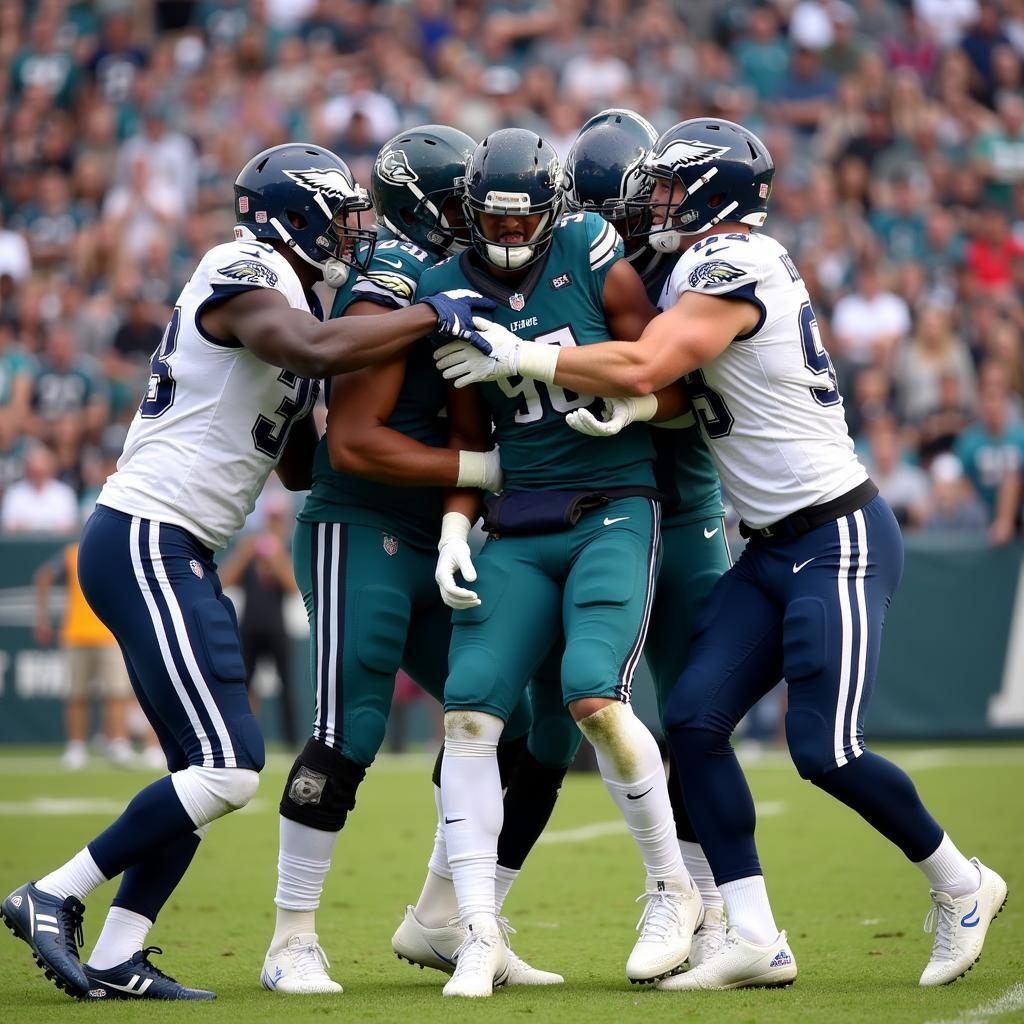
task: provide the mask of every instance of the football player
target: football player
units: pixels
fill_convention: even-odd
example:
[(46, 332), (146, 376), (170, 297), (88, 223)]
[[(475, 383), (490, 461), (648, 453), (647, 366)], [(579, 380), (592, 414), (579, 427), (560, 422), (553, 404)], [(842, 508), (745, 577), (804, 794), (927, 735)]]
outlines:
[[(119, 818), (63, 866), (15, 890), (0, 906), (0, 916), (28, 944), (47, 977), (71, 995), (95, 998), (211, 999), (214, 993), (181, 985), (153, 966), (145, 939), (159, 911), (184, 874), (209, 823), (252, 799), (264, 760), (263, 739), (249, 707), (236, 616), (219, 583), (213, 556), (241, 526), (275, 464), (288, 486), (307, 487), (315, 433), (308, 415), (317, 394), (316, 378), (382, 361), (433, 329), (466, 333), (472, 308), (488, 305), (470, 297), (436, 296), (431, 302), (381, 316), (322, 323), (312, 285), (321, 280), (337, 285), (372, 252), (372, 233), (358, 223), (371, 204), (340, 158), (319, 146), (282, 145), (256, 155), (235, 182), (236, 240), (209, 250), (180, 295), (152, 364), (149, 386), (127, 436), (124, 452), (81, 536), (78, 570), (84, 595), (121, 646), (136, 695), (160, 739), (171, 773), (138, 793)], [(123, 873), (122, 883), (88, 964), (79, 961), (85, 898), (103, 882)]]
[[(564, 631), (560, 698), (595, 749), (601, 774), (640, 848), (647, 873), (640, 937), (626, 965), (632, 981), (652, 981), (681, 967), (703, 911), (675, 840), (664, 771), (655, 739), (631, 711), (628, 694), (646, 635), (659, 555), (659, 520), (653, 448), (645, 429), (626, 430), (608, 441), (585, 437), (567, 426), (564, 414), (592, 403), (590, 395), (513, 378), (479, 389), (476, 416), (452, 429), (486, 431), (493, 419), (506, 490), (487, 507), (488, 542), (473, 567), (466, 538), (479, 505), (476, 493), (456, 492), (446, 500), (436, 572), (445, 602), (456, 608), (445, 691), (445, 748), (441, 779), (447, 850), (466, 938), (446, 996), (487, 996), (507, 972), (507, 960), (494, 912), (497, 841), (502, 822), (501, 785), (495, 753), (504, 726), (531, 676)], [(552, 147), (529, 130), (507, 129), (490, 134), (476, 149), (467, 167), (463, 203), (473, 247), (422, 274), (421, 295), (458, 287), (478, 290), (498, 304), (495, 315), (506, 327), (530, 334), (537, 348), (585, 347), (613, 335), (638, 335), (654, 312), (613, 228), (591, 212), (560, 216), (563, 197), (559, 164)], [(675, 416), (680, 396), (672, 392), (664, 405), (650, 395), (643, 415)]]
[(788, 684), (787, 743), (800, 775), (859, 813), (920, 869), (930, 883), (935, 944), (919, 984), (947, 984), (964, 974), (979, 957), (989, 925), (1006, 901), (1007, 885), (991, 868), (964, 856), (923, 805), (909, 776), (864, 745), (863, 720), (877, 669), (883, 617), (903, 571), (903, 543), (896, 520), (854, 453), (832, 364), (823, 345), (804, 281), (786, 250), (768, 235), (750, 231), (765, 221), (775, 165), (760, 139), (741, 126), (720, 119), (693, 119), (661, 135), (643, 168), (655, 181), (649, 200), (651, 245), (665, 251), (684, 251), (664, 289), (661, 313), (636, 342), (557, 350), (514, 339), (502, 325), (485, 331), (492, 352), (440, 351), (445, 373), (464, 383), (511, 377), (611, 395), (644, 396), (683, 376), (716, 465), (743, 518), (742, 530), (750, 542), (738, 562), (717, 583), (691, 643), (689, 660), (669, 702), (666, 720), (689, 811), (725, 901), (729, 922), (728, 940), (717, 954), (684, 975), (660, 982), (664, 989), (714, 989), (791, 984), (798, 970), (786, 936), (775, 924), (754, 842), (754, 803), (728, 739), (742, 716), (784, 675)]
[[(446, 385), (435, 370), (429, 346), (412, 347), (371, 368), (335, 377), (330, 383), (327, 431), (315, 451), (312, 490), (299, 515), (294, 547), (295, 571), (309, 616), (312, 680), (317, 699), (313, 735), (291, 769), (281, 801), (276, 928), (260, 975), (263, 987), (284, 994), (339, 993), (342, 987), (327, 975), (327, 960), (316, 935), (315, 916), (336, 841), (355, 802), (356, 791), (384, 738), (397, 669), (402, 668), (439, 701), (446, 676), (450, 613), (437, 592), (434, 569), (444, 486), (501, 490), (498, 453), (447, 448)], [(457, 187), (476, 142), (451, 127), (428, 125), (404, 131), (382, 147), (371, 174), (371, 193), (380, 230), (364, 274), (352, 275), (336, 294), (331, 316), (369, 316), (410, 306), (421, 273), (459, 246), (464, 223)], [(463, 933), (448, 922), (458, 911), (444, 853), (442, 820), (425, 890), (417, 908), (409, 907), (394, 940), (395, 951), (407, 959), (451, 973)], [(528, 848), (545, 825), (566, 768), (560, 762), (549, 770), (537, 761), (529, 772), (515, 770), (508, 799), (526, 782), (533, 821)], [(524, 752), (531, 708), (524, 694), (500, 740), (498, 758), (505, 781)], [(562, 977), (535, 969), (513, 954), (509, 984), (557, 983)]]
[[(663, 554), (645, 653), (655, 686), (659, 712), (663, 722), (668, 699), (686, 661), (693, 626), (716, 581), (731, 566), (718, 476), (692, 411), (671, 424), (672, 429), (653, 430), (658, 486), (663, 495), (662, 542)], [(650, 209), (637, 204), (648, 197), (654, 180), (643, 171), (643, 163), (658, 138), (654, 127), (637, 113), (626, 109), (607, 109), (590, 118), (582, 127), (567, 156), (564, 169), (567, 210), (597, 212), (618, 231), (623, 240), (626, 258), (639, 273), (651, 302), (656, 305), (680, 253), (653, 249), (644, 230), (649, 227)], [(669, 771), (669, 792), (680, 848), (686, 867), (700, 890), (705, 909), (704, 923), (694, 936), (689, 966), (696, 966), (719, 948), (725, 937), (722, 899), (686, 811), (677, 768)], [(585, 410), (578, 411), (579, 424), (598, 437), (617, 428)]]

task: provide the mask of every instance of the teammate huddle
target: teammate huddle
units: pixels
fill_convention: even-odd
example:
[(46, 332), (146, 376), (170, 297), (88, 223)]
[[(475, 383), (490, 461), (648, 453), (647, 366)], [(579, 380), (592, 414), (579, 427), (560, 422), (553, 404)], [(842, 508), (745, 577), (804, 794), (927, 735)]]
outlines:
[[(211, 558), (241, 526), (272, 468), (290, 488), (310, 491), (295, 527), (294, 566), (309, 618), (316, 711), (313, 735), (291, 768), (281, 802), (276, 924), (260, 980), (280, 994), (339, 992), (316, 934), (315, 916), (335, 843), (384, 736), (396, 670), (403, 668), (445, 706), (445, 742), (434, 772), (438, 823), (423, 890), (391, 940), (398, 956), (451, 974), (445, 996), (487, 996), (500, 984), (560, 984), (562, 976), (535, 968), (511, 951), (501, 905), (552, 810), (565, 773), (584, 737), (640, 851), (646, 875), (639, 937), (625, 964), (628, 978), (667, 990), (791, 985), (798, 970), (786, 936), (775, 924), (754, 842), (754, 804), (728, 739), (745, 712), (783, 676), (789, 685), (786, 737), (799, 773), (858, 812), (920, 868), (930, 882), (936, 938), (920, 984), (948, 984), (971, 968), (1008, 890), (997, 873), (961, 853), (923, 806), (908, 776), (864, 746), (861, 726), (875, 676), (883, 618), (902, 571), (902, 541), (893, 516), (853, 452), (835, 379), (800, 272), (780, 245), (762, 232), (775, 168), (761, 140), (733, 122), (696, 118), (658, 136), (638, 114), (610, 109), (584, 124), (563, 170), (552, 148), (532, 132), (506, 128), (477, 143), (451, 127), (427, 126), (399, 134), (381, 149), (370, 182), (377, 234), (360, 226), (371, 200), (338, 157), (313, 145), (283, 145), (254, 156), (235, 181), (236, 241), (211, 249), (183, 290), (153, 361), (149, 388), (80, 544), (79, 575), (90, 604), (119, 640), (139, 700), (159, 735), (171, 773), (137, 794), (120, 818), (65, 864), (6, 897), (0, 914), (57, 986), (80, 998), (210, 999), (213, 993), (180, 985), (152, 964), (145, 938), (212, 821), (252, 799), (264, 759), (262, 737), (248, 707), (237, 624)], [(629, 707), (634, 670), (647, 654), (673, 759), (667, 778), (654, 738)], [(116, 874), (122, 881), (89, 962), (79, 960), (84, 899)], [(734, 567), (726, 545), (719, 475), (741, 515), (748, 546)], [(318, 440), (310, 415), (321, 378), (327, 380), (328, 430)], [(337, 289), (331, 319), (324, 322), (312, 286), (321, 279)], [(467, 537), (481, 513), (489, 539), (473, 562)]]

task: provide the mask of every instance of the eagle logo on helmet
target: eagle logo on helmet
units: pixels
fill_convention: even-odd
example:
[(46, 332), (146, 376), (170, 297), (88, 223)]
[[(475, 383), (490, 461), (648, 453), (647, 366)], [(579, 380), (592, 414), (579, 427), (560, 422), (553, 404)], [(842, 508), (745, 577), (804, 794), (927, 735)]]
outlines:
[(339, 168), (330, 168), (322, 169), (310, 168), (303, 170), (285, 170), (285, 174), (300, 186), (312, 192), (319, 192), (330, 198), (361, 198), (360, 193), (365, 190), (351, 184), (344, 173)]
[(257, 284), (264, 282), (270, 287), (276, 287), (278, 282), (278, 273), (256, 260), (239, 260), (223, 268), (219, 268), (217, 273), (232, 280), (248, 283)]
[(419, 178), (410, 165), (404, 150), (391, 149), (381, 153), (377, 160), (376, 171), (383, 180), (399, 185), (415, 183)]
[(728, 146), (717, 146), (694, 140), (673, 140), (667, 144), (663, 151), (650, 161), (656, 167), (667, 167), (671, 169), (684, 168), (704, 164), (724, 155), (730, 151)]
[(746, 272), (725, 261), (714, 261), (703, 263), (695, 267), (689, 274), (689, 284), (691, 288), (714, 286), (733, 282), (744, 276)]

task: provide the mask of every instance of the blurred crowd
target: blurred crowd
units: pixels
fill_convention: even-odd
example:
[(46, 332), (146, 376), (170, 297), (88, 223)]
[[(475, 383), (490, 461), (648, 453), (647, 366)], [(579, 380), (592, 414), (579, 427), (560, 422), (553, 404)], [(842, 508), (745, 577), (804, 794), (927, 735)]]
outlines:
[(253, 152), (280, 142), (304, 138), (338, 151), (365, 185), (378, 146), (403, 127), (426, 122), (450, 123), (477, 137), (509, 124), (538, 130), (564, 155), (585, 117), (608, 105), (636, 108), (662, 130), (687, 117), (712, 114), (742, 122), (762, 135), (779, 166), (767, 230), (787, 246), (805, 276), (826, 345), (837, 365), (852, 433), (881, 489), (909, 529), (975, 531), (1001, 544), (1019, 532), (1024, 454), (1024, 0), (594, 0), (390, 0), (37, 0), (0, 0), (0, 310), (0, 531), (72, 532), (116, 459), (175, 296), (205, 249), (231, 237), (233, 177)]

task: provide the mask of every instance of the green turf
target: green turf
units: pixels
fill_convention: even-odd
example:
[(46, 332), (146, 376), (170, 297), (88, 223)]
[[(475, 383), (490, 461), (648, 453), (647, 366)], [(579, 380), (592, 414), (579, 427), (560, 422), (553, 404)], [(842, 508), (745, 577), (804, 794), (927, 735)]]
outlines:
[[(432, 835), (433, 815), (428, 758), (384, 759), (371, 771), (338, 849), (319, 917), (319, 934), (346, 993), (340, 997), (286, 998), (261, 991), (257, 979), (272, 925), (277, 841), (276, 803), (288, 761), (282, 755), (271, 759), (256, 806), (215, 824), (187, 878), (150, 937), (168, 952), (156, 961), (171, 974), (218, 991), (217, 1003), (196, 1005), (147, 1004), (146, 1021), (318, 1021), (335, 1014), (347, 1021), (648, 1021), (714, 1021), (723, 1024), (952, 1022), (1024, 1020), (1024, 858), (1024, 747), (1001, 747), (898, 751), (934, 812), (963, 847), (1000, 870), (1011, 885), (1008, 907), (994, 925), (982, 961), (966, 978), (947, 988), (923, 991), (915, 984), (931, 945), (920, 927), (929, 904), (921, 876), (852, 814), (797, 778), (785, 758), (773, 755), (748, 768), (756, 800), (768, 811), (758, 828), (762, 855), (779, 924), (787, 928), (801, 975), (789, 990), (690, 994), (638, 990), (627, 983), (622, 969), (634, 937), (642, 875), (632, 842), (625, 833), (538, 846), (506, 907), (518, 931), (515, 948), (534, 964), (563, 972), (568, 984), (554, 989), (499, 991), (491, 1000), (453, 1003), (441, 997), (442, 974), (414, 969), (391, 955), (389, 939), (405, 904), (417, 896)], [(60, 773), (55, 757), (0, 755), (0, 888), (5, 892), (70, 855), (114, 816), (104, 808), (49, 815), (26, 813), (38, 798), (124, 802), (148, 777), (98, 766), (75, 776)], [(0, 933), (0, 1024), (57, 1020), (139, 1020), (144, 1009), (129, 1003), (82, 1006), (54, 990), (32, 963), (26, 945)], [(614, 807), (595, 776), (572, 775), (567, 782), (549, 831), (555, 839), (568, 830), (616, 819)], [(114, 887), (106, 886), (89, 901), (86, 953), (90, 950)]]

